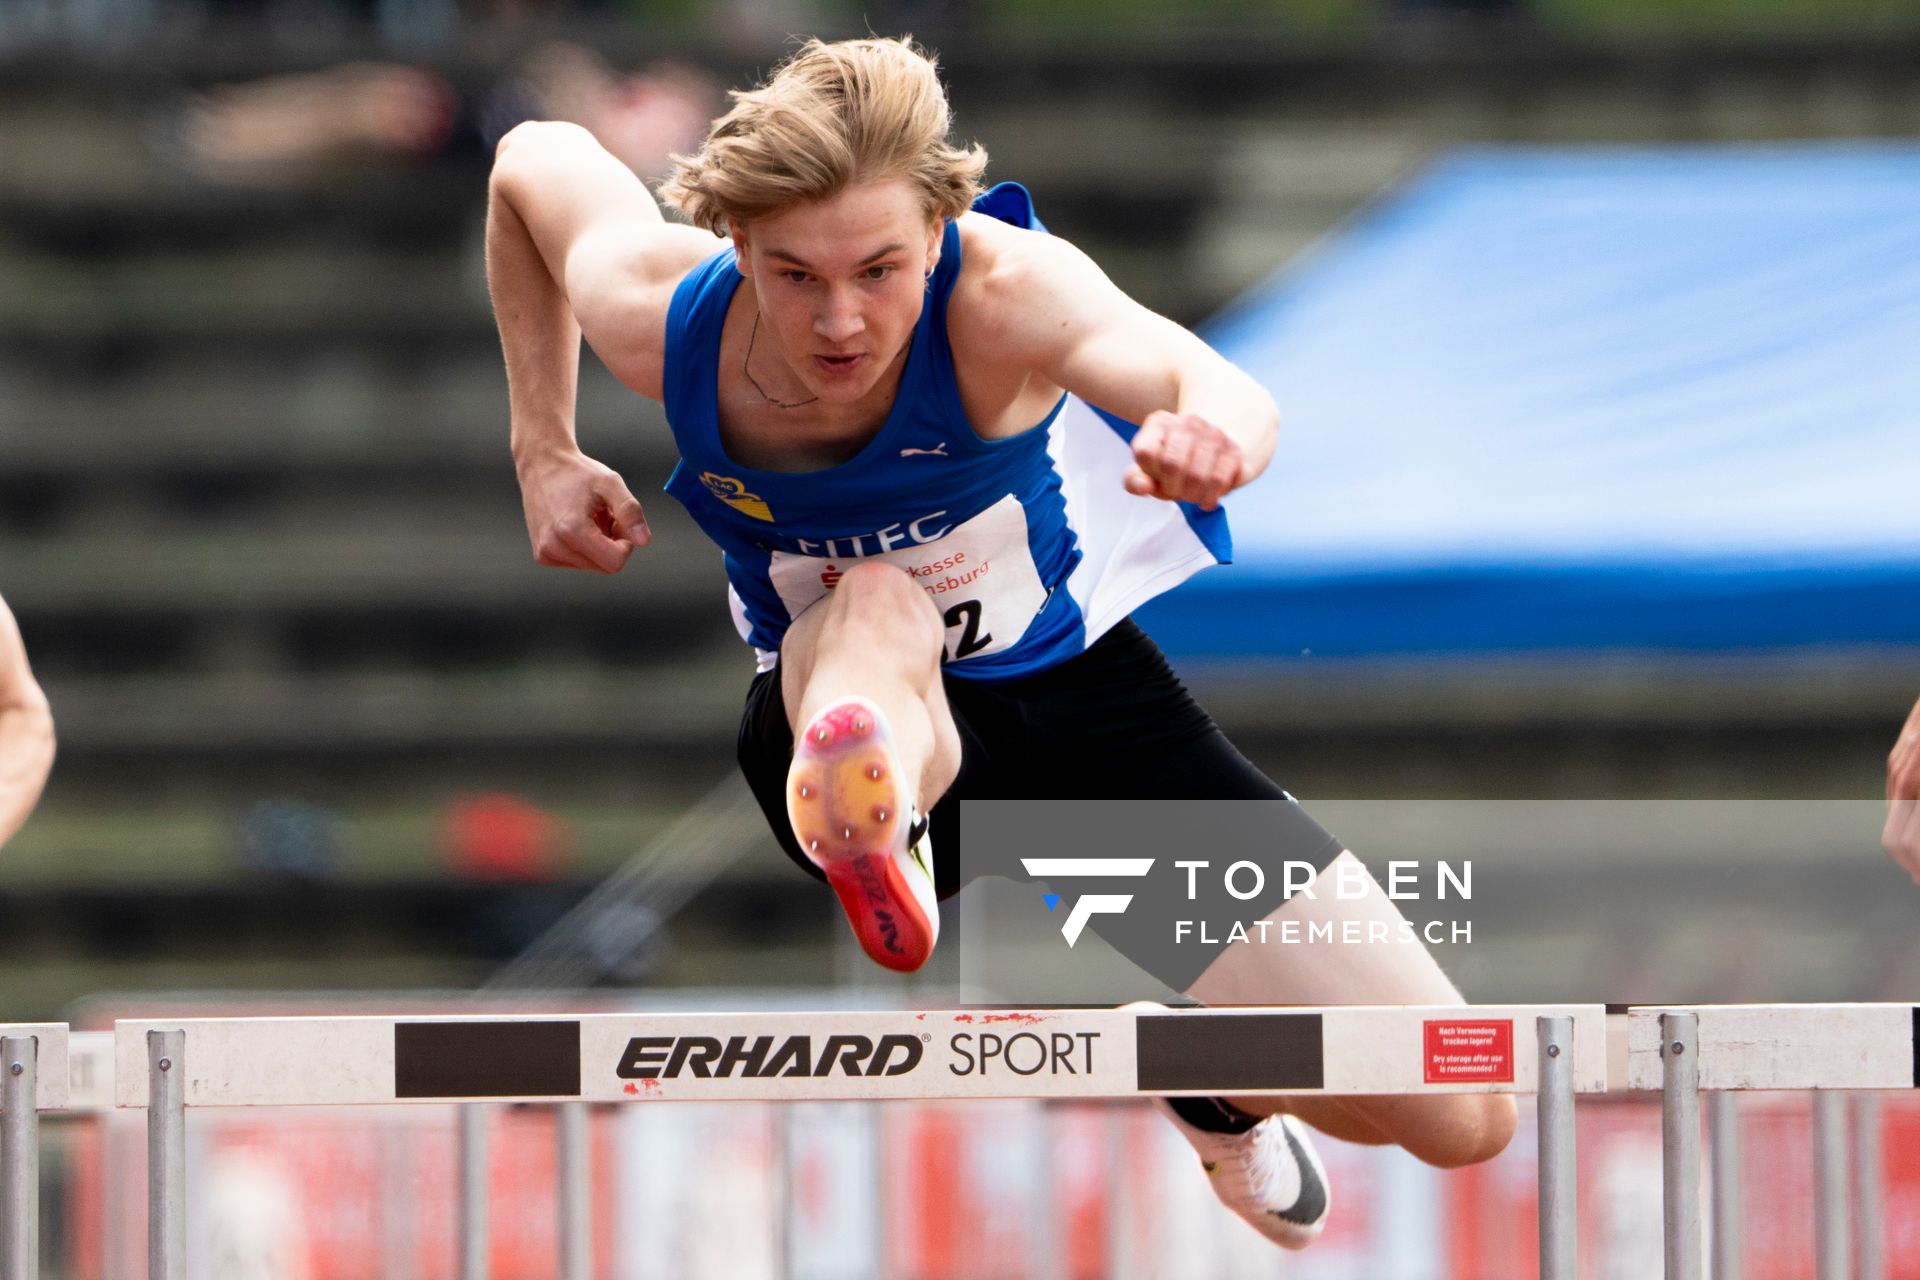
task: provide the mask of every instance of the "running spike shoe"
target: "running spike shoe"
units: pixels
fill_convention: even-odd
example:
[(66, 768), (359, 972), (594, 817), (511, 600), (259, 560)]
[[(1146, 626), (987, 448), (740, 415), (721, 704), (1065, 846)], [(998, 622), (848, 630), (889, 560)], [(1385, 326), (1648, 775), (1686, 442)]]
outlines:
[(802, 850), (827, 875), (865, 952), (880, 965), (902, 972), (916, 971), (929, 959), (937, 939), (939, 920), (926, 821), (913, 812), (913, 797), (904, 790), (900, 765), (885, 718), (872, 702), (852, 696), (834, 702), (815, 714), (798, 734), (788, 780), (787, 807), (789, 821)]
[[(1197, 1152), (1218, 1200), (1274, 1243), (1291, 1250), (1304, 1249), (1320, 1235), (1330, 1210), (1326, 1174), (1302, 1122), (1290, 1115), (1268, 1116), (1239, 1133), (1215, 1132), (1184, 1120), (1165, 1098), (1154, 1103)], [(1194, 1099), (1181, 1101), (1211, 1105), (1212, 1099)]]

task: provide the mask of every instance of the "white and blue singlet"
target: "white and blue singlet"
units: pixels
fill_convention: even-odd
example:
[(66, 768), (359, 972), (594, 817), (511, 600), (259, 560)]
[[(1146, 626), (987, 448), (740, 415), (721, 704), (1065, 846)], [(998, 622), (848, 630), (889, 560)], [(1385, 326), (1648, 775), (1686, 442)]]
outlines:
[[(1231, 543), (1225, 513), (1126, 493), (1123, 484), (1136, 427), (1067, 394), (1036, 428), (999, 441), (980, 438), (961, 407), (947, 334), (946, 306), (962, 266), (958, 227), (949, 222), (891, 412), (874, 437), (853, 458), (834, 467), (802, 473), (764, 471), (735, 462), (723, 450), (718, 413), (718, 364), (723, 321), (742, 279), (729, 246), (685, 276), (670, 303), (665, 350), (664, 404), (681, 458), (665, 487), (722, 550), (735, 624), (769, 671), (790, 621), (827, 594), (851, 565), (870, 559), (897, 565), (926, 590), (946, 622), (945, 671), (952, 676), (995, 683), (1033, 674), (1079, 654), (1133, 609), (1207, 566), (1230, 561)], [(1004, 182), (976, 200), (974, 211), (1044, 233), (1024, 188)]]

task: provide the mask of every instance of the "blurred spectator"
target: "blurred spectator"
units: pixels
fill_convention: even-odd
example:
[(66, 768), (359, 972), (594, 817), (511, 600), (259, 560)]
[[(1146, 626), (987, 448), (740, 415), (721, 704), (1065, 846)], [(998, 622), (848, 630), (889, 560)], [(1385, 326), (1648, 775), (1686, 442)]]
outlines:
[(697, 146), (720, 102), (719, 83), (693, 67), (661, 61), (635, 74), (620, 75), (592, 50), (563, 42), (543, 46), (494, 84), (466, 96), (434, 70), (396, 63), (351, 63), (319, 72), (277, 75), (246, 83), (215, 87), (189, 104), (172, 129), (161, 131), (177, 164), (202, 178), (229, 183), (278, 184), (310, 182), (373, 165), (451, 155), (488, 160), (502, 134), (527, 119), (565, 120), (581, 125), (645, 180), (665, 174), (670, 154)]
[(0, 600), (0, 845), (4, 845), (25, 821), (41, 794), (55, 755), (54, 727), (46, 697), (33, 676), (18, 627), (4, 600)]
[(565, 822), (522, 798), (504, 793), (475, 793), (460, 797), (443, 812), (440, 825), (440, 848), (443, 862), (461, 877), (473, 880), (537, 883), (554, 880), (562, 874), (571, 855), (571, 836)]
[(334, 879), (342, 866), (346, 841), (344, 820), (334, 811), (323, 806), (294, 801), (276, 800), (256, 803), (241, 818), (238, 830), (238, 851), (242, 865), (250, 871), (318, 880)]
[(1883, 834), (1883, 845), (1896, 862), (1920, 884), (1920, 700), (1915, 705), (1898, 737), (1889, 757), (1887, 776), (1888, 815)]

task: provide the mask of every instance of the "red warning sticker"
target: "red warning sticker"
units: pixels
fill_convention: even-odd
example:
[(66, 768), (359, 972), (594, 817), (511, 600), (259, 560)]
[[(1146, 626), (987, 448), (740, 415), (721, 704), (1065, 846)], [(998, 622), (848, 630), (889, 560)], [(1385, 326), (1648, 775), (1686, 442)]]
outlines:
[(1514, 1081), (1513, 1026), (1512, 1021), (1424, 1021), (1425, 1083), (1510, 1083)]

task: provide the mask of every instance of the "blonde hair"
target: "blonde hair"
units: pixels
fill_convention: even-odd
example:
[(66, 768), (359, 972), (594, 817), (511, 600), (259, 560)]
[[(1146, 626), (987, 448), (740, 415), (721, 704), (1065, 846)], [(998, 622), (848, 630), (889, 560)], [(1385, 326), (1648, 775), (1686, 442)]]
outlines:
[(731, 93), (735, 105), (714, 123), (698, 155), (673, 157), (675, 168), (660, 196), (692, 223), (718, 233), (801, 203), (825, 199), (861, 182), (905, 178), (919, 190), (930, 220), (958, 218), (979, 194), (987, 153), (977, 144), (961, 149), (948, 141), (952, 115), (932, 57), (904, 39), (869, 38), (831, 43), (812, 38), (761, 87)]

